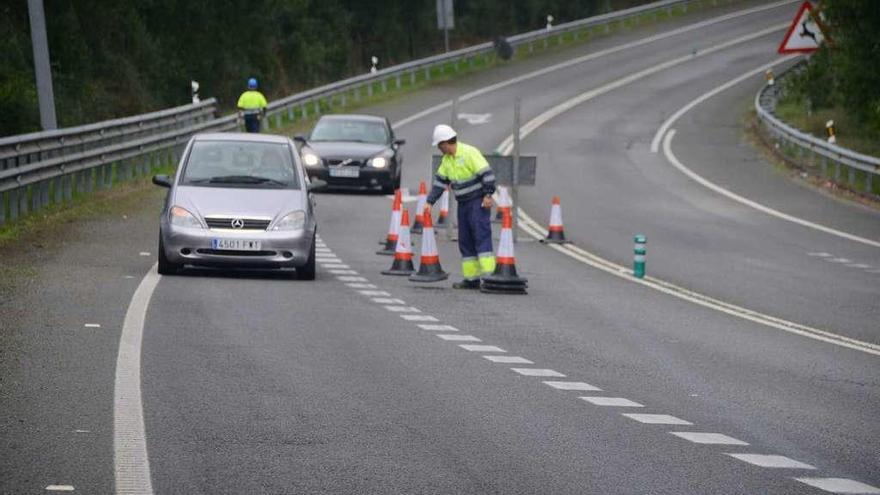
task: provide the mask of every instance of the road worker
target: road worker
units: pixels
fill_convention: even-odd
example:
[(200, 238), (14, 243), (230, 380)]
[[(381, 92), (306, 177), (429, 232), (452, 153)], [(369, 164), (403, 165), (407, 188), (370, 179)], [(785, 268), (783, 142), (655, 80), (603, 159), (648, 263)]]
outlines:
[(431, 192), (426, 201), (432, 205), (439, 199), (446, 187), (450, 185), (458, 204), (458, 229), (459, 247), (462, 258), (462, 270), (463, 280), (452, 285), (457, 289), (480, 289), (480, 275), (490, 275), (494, 272), (496, 263), (492, 245), (492, 234), (490, 218), (490, 211), (493, 204), (492, 195), (495, 191), (495, 176), (486, 159), (477, 148), (457, 140), (457, 133), (451, 126), (441, 124), (436, 126), (433, 132), (432, 145), (438, 147), (443, 154), (440, 165), (435, 175)]
[(267, 106), (267, 102), (263, 94), (257, 90), (258, 83), (256, 78), (249, 78), (247, 85), (248, 89), (240, 95), (237, 105), (240, 115), (244, 116), (245, 127), (247, 132), (256, 133), (260, 133), (260, 121), (265, 112)]

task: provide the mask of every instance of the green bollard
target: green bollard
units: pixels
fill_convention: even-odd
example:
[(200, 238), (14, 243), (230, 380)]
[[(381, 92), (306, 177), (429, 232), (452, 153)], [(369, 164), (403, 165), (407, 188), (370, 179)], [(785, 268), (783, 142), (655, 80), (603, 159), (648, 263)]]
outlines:
[(643, 235), (635, 235), (634, 238), (635, 245), (634, 250), (634, 254), (633, 275), (637, 278), (644, 278), (645, 274), (646, 248), (646, 237)]

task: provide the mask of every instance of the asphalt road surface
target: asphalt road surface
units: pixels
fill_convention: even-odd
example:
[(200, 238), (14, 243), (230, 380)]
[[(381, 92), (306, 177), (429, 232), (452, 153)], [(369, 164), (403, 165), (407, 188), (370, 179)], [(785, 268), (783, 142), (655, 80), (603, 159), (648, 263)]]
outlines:
[[(552, 195), (561, 196), (566, 233), (575, 247), (555, 250), (521, 230), (516, 248), (517, 268), (531, 286), (526, 296), (498, 296), (450, 289), (460, 274), (457, 246), (439, 234), (440, 259), (452, 280), (426, 286), (379, 274), (392, 260), (373, 254), (387, 227), (390, 200), (382, 195), (325, 193), (317, 196), (321, 243), (317, 281), (304, 282), (258, 273), (195, 272), (160, 278), (153, 271), (161, 190), (136, 209), (67, 226), (62, 240), (19, 260), (33, 263), (33, 276), (3, 303), (0, 493), (46, 493), (72, 488), (78, 493), (123, 493), (121, 478), (133, 493), (289, 493), (756, 494), (880, 493), (880, 232), (879, 212), (830, 197), (788, 178), (749, 143), (742, 125), (764, 75), (757, 74), (695, 106), (675, 122), (656, 153), (650, 145), (663, 121), (698, 97), (765, 64), (781, 61), (775, 50), (799, 3), (747, 2), (621, 33), (430, 88), (365, 110), (388, 116), (406, 143), (404, 184), (414, 195), (420, 180), (430, 180), (430, 129), (450, 120), (449, 99), (462, 96), (458, 111), (483, 117), (454, 121), (461, 139), (491, 154), (511, 135), (514, 100), (522, 99), (522, 123), (532, 123), (521, 152), (538, 156), (537, 185), (520, 189), (521, 213), (546, 227)], [(119, 402), (120, 371), (138, 372), (146, 458), (113, 453), (127, 424), (137, 446), (138, 423)], [(649, 284), (639, 283), (621, 269), (631, 266), (633, 234), (647, 235)], [(707, 188), (674, 166), (675, 161), (724, 190), (801, 221), (795, 223)], [(142, 361), (116, 360), (132, 341)], [(575, 101), (550, 119), (546, 112)], [(125, 340), (135, 328), (143, 338)]]

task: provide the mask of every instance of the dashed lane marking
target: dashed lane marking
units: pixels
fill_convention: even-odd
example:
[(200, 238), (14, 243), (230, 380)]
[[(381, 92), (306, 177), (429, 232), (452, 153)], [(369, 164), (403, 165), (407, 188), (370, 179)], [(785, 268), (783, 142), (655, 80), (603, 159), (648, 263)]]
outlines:
[(418, 314), (400, 314), (399, 316), (405, 320), (410, 321), (419, 321), (434, 322), (438, 322), (439, 320), (433, 316)]
[(644, 424), (680, 425), (694, 425), (690, 422), (670, 415), (662, 414), (645, 414), (623, 413), (622, 415), (629, 418)]
[(481, 356), (486, 359), (495, 363), (518, 364), (534, 364), (534, 362), (525, 358), (518, 356), (489, 355)]
[(831, 259), (826, 259), (824, 260), (833, 263), (839, 263), (843, 264), (846, 263), (850, 263), (853, 261), (847, 258), (829, 258)]
[(831, 493), (848, 494), (880, 494), (880, 489), (854, 480), (843, 478), (822, 478), (800, 477), (794, 479), (798, 481)]
[(561, 390), (586, 391), (600, 391), (603, 390), (599, 388), (584, 382), (568, 381), (544, 381), (543, 383), (553, 388)]
[(859, 263), (853, 263), (851, 264), (847, 264), (846, 266), (851, 268), (864, 269), (871, 268), (871, 266), (867, 264)]
[(640, 408), (645, 406), (639, 403), (626, 398), (616, 397), (586, 396), (579, 397), (579, 398), (594, 405), (608, 407), (635, 407)]
[(336, 278), (341, 281), (346, 282), (368, 282), (368, 279), (358, 276), (337, 276)]
[(827, 257), (834, 256), (830, 253), (824, 252), (812, 252), (808, 253), (808, 256), (817, 257)]
[(440, 324), (420, 324), (417, 326), (424, 330), (431, 331), (451, 331), (456, 332), (460, 330), (455, 327), (450, 325)]
[(472, 352), (497, 352), (502, 353), (506, 352), (506, 351), (496, 346), (489, 345), (469, 344), (460, 344), (459, 347)]
[(75, 491), (74, 486), (70, 485), (48, 485), (44, 490), (50, 491), (67, 492), (71, 492)]
[(567, 376), (551, 369), (525, 368), (511, 368), (511, 370), (517, 373), (525, 376), (544, 377), (558, 377), (563, 378)]
[(405, 301), (395, 298), (372, 298), (371, 301), (380, 304), (394, 304), (401, 305), (405, 304)]
[(740, 445), (744, 446), (749, 445), (748, 443), (720, 433), (694, 432), (669, 432), (671, 434), (697, 444), (709, 444), (732, 445)]
[(101, 328), (101, 324), (93, 323), (87, 323), (83, 325), (86, 328)]
[(374, 284), (368, 283), (364, 283), (350, 282), (345, 284), (347, 286), (351, 288), (360, 289), (377, 289), (378, 287)]
[(387, 310), (392, 312), (401, 313), (421, 313), (421, 311), (417, 308), (409, 306), (382, 306)]
[(481, 342), (481, 339), (471, 335), (451, 334), (437, 334), (437, 337), (443, 340), (450, 341), (462, 341), (477, 342)]
[(747, 463), (767, 468), (803, 469), (807, 469), (812, 470), (816, 469), (814, 466), (779, 455), (748, 454), (734, 453), (727, 453), (727, 455)]
[(338, 275), (356, 275), (359, 273), (358, 272), (354, 270), (338, 269), (331, 269), (327, 271), (331, 274)]
[(139, 255), (145, 257), (151, 256), (151, 253), (149, 252), (140, 252)]
[(322, 267), (329, 269), (348, 269), (352, 268), (350, 266), (346, 264), (336, 263), (322, 263)]
[(388, 292), (383, 290), (359, 290), (358, 292), (363, 295), (368, 296), (388, 296), (392, 295)]

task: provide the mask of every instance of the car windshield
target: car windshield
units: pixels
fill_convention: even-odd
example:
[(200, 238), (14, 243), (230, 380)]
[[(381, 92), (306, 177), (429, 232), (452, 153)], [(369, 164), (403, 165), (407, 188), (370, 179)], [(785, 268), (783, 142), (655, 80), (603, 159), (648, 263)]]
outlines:
[(385, 144), (389, 142), (389, 136), (388, 131), (384, 123), (374, 121), (331, 119), (324, 119), (318, 122), (311, 134), (310, 141), (343, 141)]
[(217, 140), (219, 141), (196, 141), (191, 148), (185, 167), (182, 184), (215, 187), (275, 188), (300, 189), (299, 181), (295, 171), (290, 146), (282, 143), (273, 143)]

